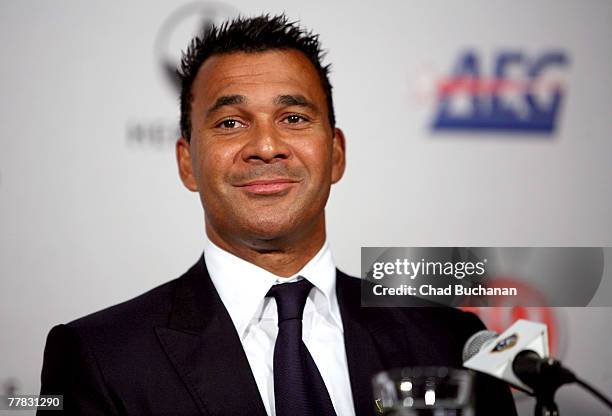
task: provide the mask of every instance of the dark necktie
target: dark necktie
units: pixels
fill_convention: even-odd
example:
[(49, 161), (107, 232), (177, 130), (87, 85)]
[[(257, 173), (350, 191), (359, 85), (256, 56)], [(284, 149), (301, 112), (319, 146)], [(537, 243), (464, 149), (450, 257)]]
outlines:
[(314, 361), (302, 339), (302, 316), (307, 297), (313, 285), (306, 278), (294, 283), (277, 284), (271, 288), (266, 296), (274, 297), (277, 303), (278, 317), (278, 335), (275, 343), (273, 363), (275, 406), (277, 416), (336, 416), (329, 394)]

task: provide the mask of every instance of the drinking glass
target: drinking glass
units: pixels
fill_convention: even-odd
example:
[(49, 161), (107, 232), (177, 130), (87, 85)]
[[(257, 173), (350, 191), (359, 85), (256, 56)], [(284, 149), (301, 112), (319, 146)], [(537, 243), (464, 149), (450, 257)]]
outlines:
[(373, 379), (373, 387), (376, 411), (379, 415), (390, 416), (474, 416), (473, 399), (474, 374), (469, 370), (444, 367), (412, 367), (389, 370), (376, 374)]

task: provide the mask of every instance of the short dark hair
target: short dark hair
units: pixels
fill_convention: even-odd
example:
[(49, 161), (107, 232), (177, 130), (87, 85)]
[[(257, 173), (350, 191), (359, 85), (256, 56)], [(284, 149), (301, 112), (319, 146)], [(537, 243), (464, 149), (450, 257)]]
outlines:
[(270, 50), (280, 50), (291, 49), (302, 51), (313, 65), (319, 76), (326, 98), (328, 109), (328, 116), (332, 131), (335, 126), (335, 119), (332, 96), (332, 87), (328, 77), (331, 68), (330, 64), (323, 66), (321, 63), (325, 55), (319, 44), (319, 35), (305, 30), (298, 26), (298, 22), (290, 22), (284, 14), (273, 16), (266, 14), (260, 16), (248, 18), (240, 17), (225, 22), (218, 26), (214, 25), (205, 30), (201, 37), (195, 37), (190, 43), (187, 50), (183, 55), (178, 73), (181, 83), (180, 110), (180, 127), (182, 136), (190, 141), (191, 133), (191, 104), (193, 99), (192, 86), (200, 67), (209, 56), (237, 52), (255, 53)]

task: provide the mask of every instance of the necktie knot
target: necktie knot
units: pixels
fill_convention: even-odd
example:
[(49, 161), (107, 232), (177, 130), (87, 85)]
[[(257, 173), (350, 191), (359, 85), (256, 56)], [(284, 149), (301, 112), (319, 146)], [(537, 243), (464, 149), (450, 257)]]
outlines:
[(277, 304), (278, 316), (278, 320), (279, 324), (284, 321), (292, 319), (302, 319), (304, 307), (309, 293), (313, 286), (314, 285), (307, 280), (303, 279), (297, 282), (277, 284), (273, 286), (268, 292), (266, 296), (275, 298)]

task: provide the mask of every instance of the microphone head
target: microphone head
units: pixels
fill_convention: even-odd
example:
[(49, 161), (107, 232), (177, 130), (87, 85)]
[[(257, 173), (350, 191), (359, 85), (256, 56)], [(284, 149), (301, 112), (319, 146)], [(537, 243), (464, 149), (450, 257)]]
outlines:
[(481, 330), (470, 337), (466, 342), (463, 349), (463, 355), (462, 353), (463, 362), (465, 362), (471, 358), (491, 343), (495, 339), (497, 338), (499, 334), (493, 331), (485, 330)]

